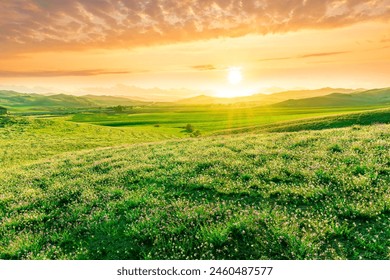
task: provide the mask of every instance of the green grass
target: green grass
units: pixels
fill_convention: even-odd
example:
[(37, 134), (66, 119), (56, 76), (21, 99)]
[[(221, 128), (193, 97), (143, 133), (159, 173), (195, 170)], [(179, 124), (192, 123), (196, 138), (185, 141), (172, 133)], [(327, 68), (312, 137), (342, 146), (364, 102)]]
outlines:
[[(185, 130), (185, 126), (190, 123), (205, 136), (211, 134), (241, 133), (251, 131), (287, 131), (308, 129), (336, 127), (352, 125), (353, 123), (364, 124), (362, 120), (369, 124), (377, 122), (386, 122), (390, 121), (389, 110), (368, 111), (364, 113), (353, 114), (349, 113), (362, 108), (343, 108), (341, 112), (345, 115), (338, 116), (340, 109), (310, 109), (306, 110), (259, 108), (236, 108), (214, 109), (207, 107), (175, 107), (178, 111), (170, 113), (166, 112), (166, 108), (156, 107), (154, 113), (120, 114), (93, 113), (77, 114), (69, 117), (58, 117), (54, 118), (50, 116), (30, 117), (0, 117), (0, 171), (18, 165), (53, 156), (58, 156), (63, 153), (102, 147), (109, 147), (127, 144), (162, 141), (169, 139), (189, 138), (190, 134)], [(327, 115), (325, 119), (309, 117)]]
[(247, 132), (289, 132), (307, 130), (320, 130), (327, 129), (348, 127), (356, 125), (361, 125), (384, 124), (390, 123), (390, 108), (386, 108), (384, 109), (370, 110), (361, 112), (345, 113), (323, 117), (304, 118), (292, 121), (288, 121), (275, 123), (259, 125), (248, 127), (224, 130), (214, 133), (215, 135), (222, 134), (235, 134)]
[(13, 166), (35, 161), (35, 160), (57, 156), (62, 153), (94, 148), (101, 147), (107, 147), (133, 143), (160, 141), (173, 138), (183, 137), (187, 134), (180, 133), (179, 129), (159, 128), (151, 126), (114, 128), (87, 124), (83, 124), (68, 122), (63, 118), (55, 118), (43, 119), (19, 117), (0, 117), (0, 173), (2, 169), (8, 169)]
[[(376, 107), (350, 107), (328, 108), (283, 108), (265, 107), (243, 108), (231, 106), (217, 106), (213, 107), (207, 106), (170, 106), (166, 107), (158, 106), (154, 108), (146, 108), (137, 110), (132, 114), (109, 114), (105, 113), (95, 114), (91, 113), (77, 114), (73, 115), (69, 120), (79, 123), (88, 123), (98, 125), (113, 127), (134, 127), (151, 126), (158, 124), (163, 128), (178, 129), (182, 128), (189, 123), (194, 125), (195, 129), (199, 129), (204, 134), (208, 134), (223, 130), (247, 127), (258, 125), (266, 125), (273, 124), (278, 122), (323, 116), (335, 115), (344, 113), (356, 112), (378, 108)], [(152, 111), (143, 113), (143, 110), (150, 110)]]
[(348, 94), (338, 93), (333, 93), (328, 95), (316, 97), (302, 99), (288, 100), (281, 102), (275, 106), (292, 107), (296, 108), (299, 107), (330, 107), (328, 106), (335, 107), (340, 106), (344, 107), (351, 106), (371, 106), (375, 104), (382, 104), (383, 106), (390, 105), (390, 88), (383, 88), (377, 89), (369, 90), (361, 92), (357, 92)]
[[(50, 157), (0, 172), (0, 258), (7, 259), (390, 259), (390, 125), (376, 124), (318, 131), (305, 131), (286, 133), (253, 133), (166, 141), (159, 143), (146, 143), (76, 152)], [(112, 127), (99, 127), (101, 134)], [(80, 131), (77, 140), (88, 131)], [(80, 129), (93, 127), (80, 125)], [(47, 134), (52, 127), (42, 133)]]
[[(135, 108), (131, 114), (95, 113), (91, 112), (64, 117), (0, 117), (0, 259), (390, 259), (390, 109), (369, 110), (377, 107), (287, 109), (264, 107), (250, 108), (195, 106), (157, 106)], [(191, 138), (185, 127), (188, 123), (201, 132), (201, 137)]]

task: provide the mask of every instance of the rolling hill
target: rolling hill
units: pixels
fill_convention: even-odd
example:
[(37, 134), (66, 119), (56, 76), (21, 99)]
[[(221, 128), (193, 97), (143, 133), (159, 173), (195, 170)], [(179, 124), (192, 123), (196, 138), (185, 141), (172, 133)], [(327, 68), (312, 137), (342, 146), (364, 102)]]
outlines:
[(201, 95), (194, 97), (180, 100), (176, 103), (185, 104), (235, 104), (239, 103), (241, 104), (245, 103), (253, 105), (268, 105), (280, 102), (291, 99), (300, 99), (312, 97), (317, 97), (326, 95), (334, 93), (352, 93), (357, 91), (351, 89), (333, 88), (321, 88), (323, 89), (311, 90), (299, 90), (285, 91), (272, 94), (264, 94), (260, 93), (249, 96), (230, 98), (222, 98), (209, 96), (205, 95)]
[(279, 107), (332, 107), (339, 106), (343, 107), (354, 106), (360, 106), (383, 105), (390, 104), (390, 88), (385, 88), (383, 89), (376, 89), (360, 92), (346, 94), (340, 93), (335, 93), (324, 96), (319, 97), (315, 97), (303, 99), (288, 100), (272, 105)]
[(15, 108), (22, 107), (28, 107), (45, 108), (50, 107), (73, 108), (92, 107), (101, 106), (132, 105), (145, 104), (141, 101), (128, 99), (124, 97), (106, 96), (93, 96), (95, 95), (78, 96), (63, 94), (44, 95), (36, 94), (30, 94), (20, 93), (13, 91), (0, 90), (0, 104), (5, 107)]
[[(340, 104), (345, 101), (347, 105), (359, 105), (361, 101), (366, 100), (364, 96), (369, 95), (372, 100), (372, 105), (378, 103), (380, 93), (375, 96), (375, 91), (383, 91), (381, 90), (365, 91), (358, 93), (354, 90), (350, 89), (332, 88), (325, 88), (316, 90), (301, 90), (287, 91), (271, 94), (257, 94), (249, 96), (232, 98), (221, 98), (204, 95), (195, 96), (191, 98), (183, 99), (174, 103), (180, 105), (236, 104), (246, 106), (264, 106), (278, 103), (282, 106), (309, 106), (305, 104), (313, 103), (310, 106), (332, 106), (332, 104)], [(107, 106), (115, 106), (119, 105), (126, 106), (142, 105), (151, 103), (151, 101), (146, 101), (131, 99), (124, 97), (90, 95), (78, 96), (63, 94), (53, 94), (49, 95), (31, 94), (20, 93), (13, 91), (0, 90), (0, 105), (12, 108), (28, 107), (41, 108), (75, 108)], [(305, 98), (305, 101), (299, 102), (292, 100), (300, 100)], [(388, 89), (383, 90), (388, 91)]]
[(378, 124), (390, 124), (390, 108), (385, 109), (381, 109), (358, 112), (337, 114), (337, 115), (322, 117), (312, 117), (289, 121), (283, 121), (269, 124), (233, 129), (223, 130), (213, 133), (215, 135), (223, 135), (247, 133), (283, 132), (295, 132), (307, 130), (319, 130), (348, 127), (353, 126), (364, 126)]

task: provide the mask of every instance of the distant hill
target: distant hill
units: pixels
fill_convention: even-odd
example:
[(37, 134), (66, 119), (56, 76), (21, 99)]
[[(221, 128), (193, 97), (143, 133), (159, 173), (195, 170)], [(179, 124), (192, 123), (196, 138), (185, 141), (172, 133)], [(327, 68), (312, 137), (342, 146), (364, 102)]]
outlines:
[(141, 105), (147, 103), (151, 103), (150, 101), (146, 101), (135, 99), (131, 99), (126, 97), (106, 96), (86, 95), (81, 97), (86, 98), (97, 104), (101, 106), (114, 106), (118, 105), (127, 106)]
[(192, 104), (196, 105), (205, 104), (231, 104), (236, 102), (232, 101), (236, 98), (221, 98), (204, 95), (201, 95), (197, 96), (180, 100), (175, 103), (184, 104)]
[(108, 106), (112, 106), (121, 105), (126, 106), (143, 104), (144, 102), (141, 101), (128, 99), (123, 97), (105, 96), (93, 96), (95, 95), (78, 96), (63, 94), (46, 95), (19, 93), (14, 91), (0, 90), (0, 103), (2, 106), (14, 108), (19, 107), (57, 107), (70, 108), (85, 107)]
[[(235, 104), (251, 106), (266, 106), (270, 105), (282, 107), (315, 107), (338, 106), (360, 106), (382, 104), (390, 104), (390, 88), (358, 91), (350, 89), (332, 88), (325, 88), (316, 90), (299, 90), (287, 91), (271, 94), (257, 94), (250, 96), (231, 98), (221, 98), (204, 95), (202, 95), (177, 101), (176, 104), (190, 105), (223, 104)], [(126, 98), (127, 97), (105, 96), (88, 95), (82, 96), (78, 96), (63, 94), (41, 95), (42, 94), (21, 93), (13, 91), (0, 90), (0, 105), (5, 107), (12, 108), (26, 107), (33, 108), (48, 108), (52, 107), (59, 108), (76, 108), (114, 106), (120, 105), (125, 106), (137, 106), (151, 103), (153, 101), (144, 101)]]
[(282, 107), (324, 107), (347, 106), (364, 106), (373, 105), (390, 104), (390, 88), (386, 88), (382, 89), (376, 89), (360, 92), (347, 94), (343, 93), (335, 93), (319, 97), (315, 97), (303, 99), (295, 99), (287, 100), (273, 105), (281, 108)]
[(321, 88), (323, 89), (311, 90), (299, 90), (285, 91), (272, 94), (263, 94), (261, 93), (249, 96), (230, 98), (221, 98), (203, 95), (200, 95), (195, 97), (183, 99), (177, 102), (183, 104), (233, 104), (240, 103), (262, 105), (268, 105), (284, 101), (291, 99), (301, 99), (305, 98), (314, 97), (324, 96), (333, 93), (352, 93), (357, 91), (352, 89), (334, 88)]
[[(328, 87), (326, 88), (319, 89), (313, 90), (298, 90), (286, 91), (275, 93), (270, 95), (266, 95), (264, 99), (262, 100), (263, 102), (272, 103), (284, 101), (290, 99), (300, 99), (316, 97), (325, 96), (334, 93), (351, 93), (356, 92), (361, 90), (348, 89), (340, 88), (332, 88)], [(249, 95), (248, 100), (250, 100), (251, 96), (250, 97)]]

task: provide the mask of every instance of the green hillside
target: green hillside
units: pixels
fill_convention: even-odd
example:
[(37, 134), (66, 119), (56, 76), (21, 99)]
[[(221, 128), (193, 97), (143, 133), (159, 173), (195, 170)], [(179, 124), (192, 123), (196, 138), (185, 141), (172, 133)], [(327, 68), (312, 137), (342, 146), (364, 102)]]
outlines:
[(88, 151), (45, 160), (0, 174), (0, 218), (0, 258), (9, 259), (252, 259), (389, 259), (390, 213), (389, 125), (370, 126), (314, 132), (239, 135), (234, 137), (217, 137)]
[(289, 132), (307, 130), (318, 130), (347, 127), (357, 125), (390, 124), (390, 108), (383, 109), (371, 110), (360, 112), (353, 112), (343, 113), (331, 116), (306, 118), (290, 121), (285, 121), (263, 125), (251, 126), (242, 128), (223, 130), (214, 133), (215, 135), (228, 134), (237, 134), (247, 132)]
[[(390, 259), (390, 165), (390, 109), (367, 110), (371, 107), (303, 108), (257, 107), (250, 108), (168, 107), (149, 108), (150, 113), (118, 114), (100, 114), (86, 113), (54, 118), (0, 116), (0, 259)], [(183, 126), (191, 122), (196, 129), (201, 129), (201, 136), (193, 139)], [(380, 98), (382, 92), (370, 92)]]
[(273, 110), (263, 112), (255, 110), (223, 111), (214, 111), (158, 113), (126, 115), (120, 114), (78, 114), (72, 117), (48, 118), (0, 116), (0, 171), (19, 164), (33, 161), (64, 153), (101, 147), (108, 147), (127, 144), (162, 141), (169, 139), (189, 138), (192, 134), (184, 129), (187, 123), (192, 123), (195, 130), (200, 129), (201, 135), (222, 135), (246, 133), (255, 133), (328, 129), (359, 125), (368, 125), (382, 123), (390, 123), (390, 109), (371, 110), (355, 113), (352, 108), (350, 113), (346, 109), (338, 111), (320, 110), (289, 110), (285, 111)]
[(131, 105), (144, 104), (144, 102), (132, 100), (126, 98), (110, 96), (95, 96), (91, 95), (83, 96), (78, 96), (63, 94), (46, 95), (34, 94), (28, 94), (11, 91), (0, 90), (0, 104), (5, 107), (17, 109), (18, 108), (30, 108), (36, 110), (47, 108), (72, 108), (93, 107), (104, 106), (127, 105)]
[(290, 107), (299, 108), (306, 107), (304, 108), (317, 107), (337, 107), (360, 106), (369, 106), (382, 104), (386, 105), (390, 105), (390, 88), (383, 89), (379, 89), (349, 94), (335, 93), (326, 96), (309, 98), (296, 100), (289, 100), (273, 105), (279, 107)]
[(12, 91), (6, 91), (2, 90), (0, 93), (0, 104), (7, 107), (30, 107), (34, 106), (41, 107), (49, 107), (53, 106), (60, 107), (87, 107), (97, 105), (87, 99), (82, 97), (71, 96), (63, 94), (59, 94), (47, 96), (43, 95), (35, 94), (25, 94)]
[(152, 142), (175, 138), (184, 137), (174, 129), (167, 128), (163, 129), (154, 128), (153, 126), (143, 127), (111, 128), (86, 124), (69, 122), (64, 118), (41, 119), (29, 117), (4, 117), (0, 116), (0, 173), (10, 169), (13, 166), (33, 162), (33, 161), (58, 155), (66, 152), (70, 152), (101, 147), (107, 147), (126, 144), (145, 142)]
[[(264, 106), (274, 104), (283, 107), (310, 107), (333, 106), (359, 106), (385, 104), (389, 104), (389, 89), (383, 89), (359, 92), (349, 89), (342, 89), (324, 88), (316, 90), (303, 90), (287, 91), (270, 94), (257, 94), (250, 96), (231, 98), (221, 98), (202, 95), (185, 99), (172, 103), (179, 107), (183, 105), (192, 106), (219, 104), (230, 105), (234, 104), (245, 107)], [(147, 102), (138, 100), (134, 100), (123, 97), (86, 95), (84, 96), (78, 96), (63, 94), (45, 95), (20, 93), (12, 91), (0, 90), (0, 105), (6, 107), (16, 110), (38, 111), (43, 110), (63, 108), (85, 108), (115, 106), (129, 106), (150, 105), (155, 102)]]
[[(0, 259), (390, 259), (390, 124), (368, 123), (369, 113), (375, 119), (388, 116), (388, 110), (364, 112), (363, 123), (346, 128), (278, 133), (248, 131), (235, 135), (166, 140), (162, 134), (151, 135), (149, 139), (161, 142), (141, 143), (151, 128), (129, 135), (132, 130), (67, 122), (63, 119), (3, 118), (0, 137), (3, 164), (0, 171)], [(339, 120), (356, 120), (356, 113), (319, 121), (294, 124), (298, 126), (311, 124), (304, 129), (338, 127)], [(276, 131), (280, 124), (273, 124)], [(290, 126), (295, 131), (294, 125), (291, 121)]]

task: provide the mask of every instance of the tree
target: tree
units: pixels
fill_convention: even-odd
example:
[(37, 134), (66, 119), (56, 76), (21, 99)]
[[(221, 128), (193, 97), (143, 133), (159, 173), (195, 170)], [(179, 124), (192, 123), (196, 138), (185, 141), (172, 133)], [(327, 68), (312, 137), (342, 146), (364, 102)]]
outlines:
[(194, 127), (190, 124), (187, 124), (185, 127), (185, 129), (187, 132), (192, 133), (194, 131)]
[(119, 105), (115, 107), (113, 107), (114, 112), (117, 113), (122, 113), (124, 111), (124, 107), (120, 105)]

